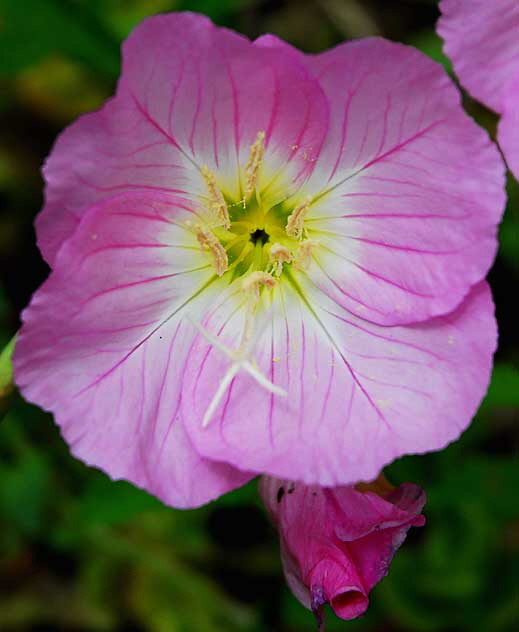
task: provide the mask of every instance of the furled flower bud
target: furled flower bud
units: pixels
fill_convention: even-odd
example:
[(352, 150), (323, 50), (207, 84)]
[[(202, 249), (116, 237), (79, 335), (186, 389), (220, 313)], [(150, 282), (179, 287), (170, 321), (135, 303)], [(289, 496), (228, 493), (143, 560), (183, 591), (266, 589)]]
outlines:
[(283, 567), (288, 584), (299, 601), (314, 612), (321, 627), (323, 622), (322, 611), (324, 604), (329, 603), (338, 617), (352, 619), (364, 613), (368, 606), (369, 590), (387, 574), (392, 557), (404, 540), (410, 526), (423, 526), (425, 519), (420, 513), (426, 501), (425, 492), (417, 485), (405, 483), (394, 489), (382, 475), (374, 483), (330, 488), (311, 486), (265, 476), (260, 481), (260, 494), (279, 532)]

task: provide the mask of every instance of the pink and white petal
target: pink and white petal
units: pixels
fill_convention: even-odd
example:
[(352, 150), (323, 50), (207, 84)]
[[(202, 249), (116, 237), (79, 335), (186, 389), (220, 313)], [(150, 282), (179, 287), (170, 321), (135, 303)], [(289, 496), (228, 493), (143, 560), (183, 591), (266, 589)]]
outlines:
[[(259, 368), (268, 379), (286, 392), (286, 397), (269, 393), (244, 371), (235, 377), (207, 427), (202, 427), (201, 421), (213, 398), (217, 385), (230, 367), (230, 359), (200, 338), (194, 342), (184, 380), (183, 414), (187, 429), (197, 449), (208, 458), (227, 461), (235, 466), (310, 483), (335, 486), (375, 478), (383, 466), (402, 454), (419, 453), (440, 449), (459, 436), (471, 420), (487, 388), (497, 336), (490, 291), (484, 283), (474, 288), (460, 307), (450, 315), (407, 327), (381, 327), (346, 313), (335, 303), (313, 287), (301, 276), (295, 287), (282, 283), (276, 288), (279, 313), (274, 305), (267, 315), (268, 323), (256, 344), (254, 356)], [(243, 330), (244, 310), (230, 311), (231, 300), (222, 298), (220, 307), (211, 308), (204, 325), (231, 347)]]
[(82, 116), (59, 136), (43, 168), (45, 182), (45, 204), (35, 222), (39, 249), (51, 267), (62, 242), (72, 235), (84, 213), (95, 203), (126, 191), (162, 192), (181, 197), (193, 206), (198, 202), (191, 192), (199, 176), (191, 163), (162, 133), (149, 122), (135, 104), (120, 97), (114, 97), (100, 111)]
[(83, 210), (99, 199), (118, 192), (137, 189), (172, 192), (200, 204), (207, 195), (207, 186), (200, 172), (202, 165), (216, 171), (219, 186), (236, 199), (240, 198), (239, 166), (245, 167), (251, 147), (260, 131), (266, 132), (265, 166), (260, 175), (260, 185), (268, 184), (283, 167), (286, 172), (283, 182), (272, 185), (270, 194), (280, 196), (280, 185), (293, 187), (308, 174), (327, 130), (328, 116), (327, 103), (318, 83), (303, 66), (276, 51), (257, 48), (247, 39), (228, 30), (216, 27), (205, 17), (189, 13), (179, 13), (148, 18), (134, 30), (123, 46), (123, 69), (116, 96), (100, 111), (81, 118), (62, 134), (45, 166), (44, 173), (47, 182), (46, 205), (37, 222), (39, 244), (44, 255), (51, 264), (62, 239), (72, 233)]
[(516, 78), (516, 83), (505, 101), (505, 105), (502, 116), (499, 122), (497, 138), (509, 168), (517, 180), (519, 180), (519, 69)]
[(235, 198), (240, 198), (239, 167), (244, 168), (249, 158), (250, 150), (260, 131), (265, 132), (265, 162), (263, 186), (289, 162), (291, 176), (299, 180), (311, 170), (327, 130), (328, 110), (326, 99), (318, 83), (303, 64), (277, 51), (257, 47), (246, 38), (226, 29), (216, 27), (205, 17), (188, 13), (157, 16), (145, 20), (125, 42), (123, 75), (118, 91), (126, 92), (138, 101), (153, 121), (173, 138), (191, 159), (223, 174), (223, 187)]
[(192, 215), (177, 199), (163, 195), (125, 194), (101, 203), (87, 212), (72, 237), (64, 243), (58, 254), (50, 277), (36, 293), (25, 312), (14, 358), (15, 380), (25, 398), (52, 412), (74, 454), (87, 463), (101, 468), (113, 478), (129, 480), (151, 492), (167, 503), (179, 507), (199, 505), (247, 481), (252, 476), (228, 465), (215, 463), (200, 456), (185, 433), (180, 408), (182, 377), (192, 339), (198, 334), (195, 327), (183, 317), (188, 309), (197, 314), (218, 292), (218, 281), (211, 285), (215, 273), (183, 221)]
[(323, 243), (323, 274), (316, 266), (310, 271), (323, 289), (348, 310), (376, 323), (388, 325), (419, 321), (448, 312), (459, 304), (472, 285), (484, 277), (494, 258), (497, 246), (496, 229), (505, 205), (504, 166), (500, 155), (486, 134), (462, 110), (458, 92), (441, 67), (414, 49), (379, 39), (370, 39), (343, 45), (307, 60), (309, 66), (321, 83), (331, 105), (331, 127), (313, 172), (303, 189), (315, 198), (306, 220), (310, 236)]
[(516, 0), (501, 0), (497, 1), (479, 0), (441, 0), (440, 5), (441, 15), (437, 27), (438, 33), (445, 40), (444, 50), (453, 63), (456, 72), (462, 84), (472, 96), (499, 113), (503, 112), (510, 80), (519, 71), (519, 5)]
[(315, 199), (306, 220), (310, 235), (325, 246), (318, 258), (325, 270), (313, 267), (310, 273), (323, 289), (349, 310), (379, 324), (397, 324), (421, 320), (450, 311), (461, 301), (472, 285), (483, 278), (492, 262), (497, 248), (496, 229), (505, 205), (504, 167), (498, 153), (488, 137), (462, 110), (458, 91), (441, 67), (415, 49), (377, 38), (347, 43), (317, 56), (305, 56), (272, 35), (258, 39), (256, 45), (277, 49), (306, 65), (318, 79), (330, 103), (330, 129), (311, 176), (303, 189)]

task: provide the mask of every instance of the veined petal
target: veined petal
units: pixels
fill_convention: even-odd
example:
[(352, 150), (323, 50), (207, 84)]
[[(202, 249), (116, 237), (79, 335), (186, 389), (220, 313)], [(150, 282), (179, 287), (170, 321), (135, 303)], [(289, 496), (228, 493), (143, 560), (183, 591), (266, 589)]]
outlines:
[[(308, 216), (310, 235), (321, 241), (328, 250), (323, 253), (323, 264), (332, 282), (320, 285), (339, 303), (356, 314), (380, 324), (395, 324), (418, 321), (448, 312), (459, 304), (471, 286), (485, 276), (494, 258), (497, 246), (496, 229), (505, 205), (504, 164), (488, 136), (462, 110), (457, 90), (440, 67), (414, 49), (382, 40), (372, 39), (339, 47), (310, 61), (330, 102), (336, 134), (330, 134), (307, 188), (313, 193), (322, 190), (321, 182), (327, 183)], [(349, 76), (348, 84), (342, 92), (336, 88), (341, 76)]]
[(438, 32), (445, 42), (444, 50), (451, 60), (462, 85), (471, 95), (493, 110), (502, 115), (498, 131), (498, 141), (511, 171), (519, 179), (519, 5), (516, 0), (503, 0), (491, 2), (484, 0), (475, 0), (468, 2), (457, 0), (442, 0), (439, 5), (442, 13), (437, 26)]
[(318, 83), (303, 65), (275, 51), (256, 47), (246, 38), (226, 29), (215, 27), (206, 17), (185, 13), (159, 16), (147, 19), (133, 32), (124, 45), (124, 63), (120, 91), (127, 90), (144, 102), (151, 117), (162, 127), (167, 127), (182, 148), (197, 162), (202, 157), (210, 168), (228, 171), (230, 193), (236, 194), (234, 178), (240, 165), (244, 165), (259, 131), (265, 133), (266, 154), (272, 162), (269, 166), (274, 172), (287, 161), (295, 161), (306, 173), (312, 166), (327, 130), (327, 103)]
[(196, 330), (185, 317), (187, 310), (200, 310), (218, 294), (218, 283), (213, 270), (185, 223), (194, 213), (174, 197), (145, 194), (126, 194), (103, 202), (86, 213), (73, 236), (62, 245), (50, 277), (36, 293), (23, 315), (23, 322), (14, 357), (15, 379), (24, 396), (29, 400), (52, 412), (74, 454), (89, 464), (100, 467), (114, 478), (125, 478), (146, 489), (167, 503), (179, 507), (199, 505), (247, 481), (251, 475), (224, 464), (215, 463), (200, 456), (185, 433), (181, 411), (182, 377)]
[(39, 249), (51, 267), (62, 243), (73, 234), (82, 216), (93, 204), (124, 192), (138, 191), (153, 193), (167, 193), (184, 199), (186, 203), (194, 204), (195, 196), (191, 193), (198, 177), (192, 164), (166, 136), (150, 122), (135, 102), (115, 96), (99, 111), (82, 116), (59, 136), (43, 168), (43, 174), (46, 182), (45, 193), (45, 205), (35, 221)]
[(46, 206), (37, 220), (38, 240), (43, 253), (51, 265), (61, 242), (72, 233), (83, 211), (101, 198), (128, 190), (146, 190), (171, 192), (193, 202), (207, 196), (207, 183), (202, 174), (203, 166), (219, 173), (219, 187), (237, 200), (245, 185), (240, 180), (240, 168), (245, 167), (251, 148), (259, 133), (265, 133), (265, 155), (257, 184), (275, 198), (286, 197), (312, 169), (328, 126), (327, 102), (318, 83), (304, 66), (276, 51), (255, 47), (249, 40), (226, 29), (217, 28), (205, 17), (189, 13), (150, 17), (135, 29), (123, 46), (123, 69), (116, 96), (100, 111), (81, 118), (62, 134), (44, 168), (46, 182)]
[(269, 36), (259, 40), (258, 44), (285, 52), (290, 57), (303, 60), (322, 86), (330, 105), (330, 129), (311, 176), (302, 189), (313, 198), (305, 223), (309, 236), (323, 244), (316, 259), (321, 263), (308, 271), (323, 290), (346, 309), (370, 321), (386, 325), (415, 322), (448, 312), (458, 305), (473, 284), (485, 277), (497, 249), (496, 228), (505, 206), (504, 164), (487, 134), (463, 112), (458, 91), (441, 67), (413, 48), (376, 38), (347, 43), (310, 58)]
[[(260, 370), (268, 379), (286, 392), (286, 398), (268, 392), (243, 370), (233, 379), (210, 424), (203, 428), (200, 422), (213, 397), (216, 386), (208, 389), (208, 384), (218, 383), (229, 369), (230, 359), (199, 337), (194, 343), (184, 380), (183, 413), (187, 429), (198, 450), (208, 458), (225, 460), (236, 466), (321, 485), (340, 485), (374, 478), (382, 466), (404, 453), (419, 453), (442, 448), (457, 437), (466, 428), (487, 388), (496, 341), (496, 328), (490, 291), (484, 283), (476, 287), (456, 311), (446, 316), (408, 327), (381, 327), (347, 314), (301, 276), (293, 284), (281, 283), (274, 291), (279, 292), (252, 354)], [(211, 308), (204, 325), (229, 346), (237, 346), (245, 315), (243, 310), (231, 312), (231, 299), (222, 296), (220, 305)]]
[(517, 95), (519, 64), (519, 5), (516, 0), (501, 0), (497, 1), (475, 0), (468, 2), (461, 0), (441, 0), (439, 7), (442, 13), (436, 29), (445, 42), (444, 50), (451, 60), (463, 86), (469, 91), (471, 95), (498, 113), (502, 113), (512, 85), (515, 83)]
[(518, 68), (514, 92), (510, 94), (508, 98), (505, 102), (505, 106), (498, 127), (498, 141), (506, 159), (509, 168), (517, 180), (519, 180), (519, 68)]

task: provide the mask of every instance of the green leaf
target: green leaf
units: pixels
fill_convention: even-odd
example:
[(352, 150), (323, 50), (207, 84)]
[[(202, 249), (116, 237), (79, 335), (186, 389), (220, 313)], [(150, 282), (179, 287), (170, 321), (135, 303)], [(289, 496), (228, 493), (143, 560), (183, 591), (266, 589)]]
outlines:
[(12, 360), (12, 355), (15, 345), (15, 338), (14, 336), (4, 349), (0, 353), (0, 419), (7, 409), (10, 396), (14, 390)]

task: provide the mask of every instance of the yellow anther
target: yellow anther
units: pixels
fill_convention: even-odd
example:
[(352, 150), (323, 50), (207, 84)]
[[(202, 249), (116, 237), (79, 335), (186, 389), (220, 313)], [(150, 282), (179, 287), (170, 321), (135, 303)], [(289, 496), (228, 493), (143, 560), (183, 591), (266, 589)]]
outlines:
[(227, 204), (216, 182), (215, 174), (206, 166), (202, 166), (201, 171), (209, 193), (209, 207), (216, 215), (221, 225), (228, 230), (230, 227), (230, 219)]
[(274, 243), (270, 249), (270, 261), (273, 265), (273, 271), (278, 277), (282, 271), (283, 263), (290, 263), (293, 259), (292, 254), (288, 248), (278, 243)]
[(250, 292), (255, 299), (259, 299), (259, 291), (261, 286), (272, 288), (276, 285), (276, 279), (271, 274), (263, 271), (254, 271), (245, 277), (242, 282), (242, 289), (246, 292)]
[(222, 276), (228, 267), (228, 259), (227, 254), (223, 246), (214, 234), (207, 228), (197, 224), (194, 228), (197, 239), (203, 250), (208, 250), (213, 258), (213, 264), (217, 275)]
[(311, 262), (312, 254), (313, 249), (319, 246), (320, 244), (317, 240), (309, 239), (301, 242), (298, 249), (295, 259), (294, 265), (301, 270), (306, 270), (309, 266)]
[(265, 132), (259, 131), (257, 135), (256, 139), (251, 148), (248, 162), (245, 167), (245, 176), (246, 180), (245, 185), (245, 192), (244, 196), (246, 200), (252, 193), (255, 190), (257, 183), (259, 171), (264, 157), (264, 148)]
[(288, 236), (300, 239), (302, 235), (304, 219), (310, 207), (312, 200), (312, 196), (308, 195), (304, 199), (294, 210), (288, 217), (286, 227), (286, 232)]

